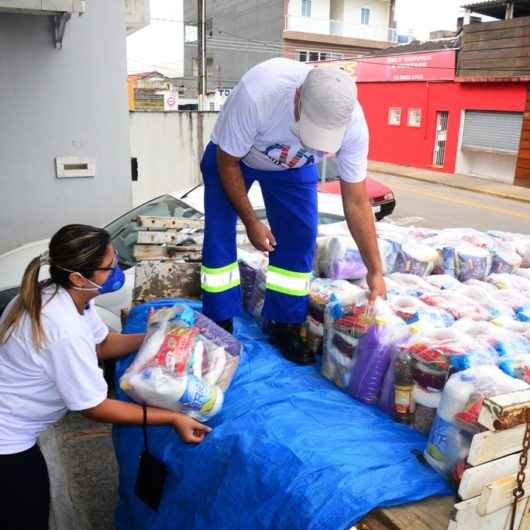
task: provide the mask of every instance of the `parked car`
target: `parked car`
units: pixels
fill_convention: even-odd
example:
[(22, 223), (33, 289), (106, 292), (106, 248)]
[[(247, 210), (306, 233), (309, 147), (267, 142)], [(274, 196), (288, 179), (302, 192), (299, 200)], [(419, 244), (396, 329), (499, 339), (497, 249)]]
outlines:
[[(368, 193), (372, 206), (376, 220), (381, 220), (385, 217), (392, 214), (396, 205), (395, 196), (391, 189), (380, 182), (367, 177), (366, 182)], [(340, 184), (335, 157), (327, 157), (325, 164), (325, 168), (322, 160), (319, 164), (319, 170), (324, 179), (319, 185), (319, 191), (328, 194), (340, 194)]]
[[(98, 312), (106, 324), (115, 331), (121, 330), (120, 311), (131, 305), (134, 282), (134, 269), (136, 262), (134, 255), (134, 246), (137, 240), (138, 227), (135, 221), (138, 216), (167, 216), (198, 219), (204, 216), (203, 185), (198, 185), (189, 189), (157, 197), (125, 213), (105, 226), (110, 235), (126, 277), (125, 286), (117, 292), (98, 296), (95, 301)], [(17, 295), (24, 270), (32, 258), (48, 250), (49, 238), (29, 243), (0, 256), (0, 269), (2, 273), (0, 280), (0, 315), (11, 299)], [(329, 183), (331, 193), (319, 193), (319, 235), (330, 235), (345, 232), (346, 228), (341, 198), (334, 190), (333, 183)], [(259, 218), (266, 220), (265, 206), (259, 186), (255, 185), (249, 190), (249, 198)], [(245, 238), (243, 226), (238, 229), (239, 242)], [(376, 203), (373, 206), (376, 217), (381, 213)], [(43, 279), (48, 275), (45, 266), (42, 271)]]

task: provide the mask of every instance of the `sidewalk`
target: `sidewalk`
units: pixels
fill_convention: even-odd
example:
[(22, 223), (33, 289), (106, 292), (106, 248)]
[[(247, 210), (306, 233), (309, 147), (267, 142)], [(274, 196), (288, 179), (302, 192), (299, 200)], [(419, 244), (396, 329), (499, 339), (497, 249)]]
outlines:
[(384, 173), (416, 180), (432, 183), (479, 193), (482, 193), (506, 199), (530, 203), (530, 188), (522, 187), (459, 174), (452, 174), (417, 168), (382, 162), (369, 161), (367, 169), (371, 172)]

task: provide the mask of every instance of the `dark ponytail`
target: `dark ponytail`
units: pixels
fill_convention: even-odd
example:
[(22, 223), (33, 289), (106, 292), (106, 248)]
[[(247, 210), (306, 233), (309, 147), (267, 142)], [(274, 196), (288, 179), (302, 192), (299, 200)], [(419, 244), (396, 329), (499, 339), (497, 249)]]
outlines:
[[(42, 300), (42, 288), (54, 284), (66, 288), (72, 287), (69, 278), (70, 273), (62, 268), (80, 272), (89, 279), (101, 265), (110, 242), (110, 236), (105, 230), (91, 226), (74, 224), (63, 227), (53, 236), (50, 242), (48, 255), (34, 258), (25, 270), (19, 295), (14, 302), (5, 318), (0, 322), (0, 345), (7, 341), (14, 326), (18, 324), (25, 312), (31, 320), (32, 334), (33, 341), (36, 349), (42, 348), (46, 339), (41, 322)], [(49, 264), (50, 279), (44, 282), (39, 282), (40, 269), (43, 264)]]

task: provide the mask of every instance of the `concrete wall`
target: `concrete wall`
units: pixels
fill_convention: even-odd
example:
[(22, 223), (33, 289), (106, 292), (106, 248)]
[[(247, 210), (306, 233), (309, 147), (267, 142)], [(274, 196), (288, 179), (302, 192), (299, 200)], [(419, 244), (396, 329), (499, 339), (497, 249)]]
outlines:
[[(0, 20), (0, 221), (1, 230), (0, 253), (29, 241), (48, 237), (65, 224), (75, 222), (103, 225), (131, 206), (131, 196), (127, 101), (126, 42), (125, 37), (124, 3), (105, 0), (89, 0), (86, 13), (82, 17), (74, 16), (67, 25), (62, 49), (55, 49), (50, 32), (48, 17), (2, 13)], [(96, 160), (96, 178), (56, 179), (55, 160), (57, 156), (91, 157)]]
[(129, 117), (131, 141), (131, 156), (138, 158), (138, 181), (133, 183), (133, 203), (137, 205), (166, 193), (188, 188), (202, 181), (200, 170), (200, 161), (204, 147), (208, 144), (218, 113), (214, 112), (145, 112), (131, 112)]
[(480, 177), (490, 180), (512, 184), (514, 183), (514, 178), (516, 162), (516, 155), (481, 152), (477, 152), (461, 148), (458, 154), (456, 168), (457, 173)]
[[(218, 0), (207, 3), (207, 18), (212, 20), (212, 35), (208, 36), (207, 57), (214, 59), (209, 73), (207, 85), (209, 90), (220, 88), (233, 88), (245, 72), (253, 66), (272, 57), (282, 56), (282, 33), (284, 25), (283, 0)], [(182, 83), (186, 88), (185, 97), (196, 97), (197, 79), (192, 77), (193, 59), (197, 57), (197, 45), (193, 44), (184, 48), (184, 79)], [(184, 19), (186, 24), (196, 24), (196, 16), (197, 2), (186, 1), (184, 5)], [(274, 43), (265, 45), (255, 41)]]

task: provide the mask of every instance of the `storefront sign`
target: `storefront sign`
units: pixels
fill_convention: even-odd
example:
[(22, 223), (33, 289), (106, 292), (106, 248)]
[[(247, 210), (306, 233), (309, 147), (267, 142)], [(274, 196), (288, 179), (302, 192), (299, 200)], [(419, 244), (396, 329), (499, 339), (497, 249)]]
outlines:
[(381, 57), (361, 58), (357, 60), (356, 82), (416, 81), (455, 80), (456, 50), (442, 50), (433, 52), (411, 53)]

